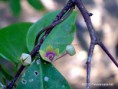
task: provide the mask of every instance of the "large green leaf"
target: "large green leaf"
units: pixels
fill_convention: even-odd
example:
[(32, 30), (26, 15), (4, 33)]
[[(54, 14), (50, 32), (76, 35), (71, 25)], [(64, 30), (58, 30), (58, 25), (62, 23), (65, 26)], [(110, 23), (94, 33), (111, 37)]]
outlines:
[(31, 23), (16, 23), (18, 24), (14, 24), (4, 28), (0, 29), (0, 56), (5, 59), (9, 60), (9, 61), (17, 63), (19, 62), (18, 60), (23, 52), (28, 52), (26, 45), (26, 35), (28, 30), (31, 25)]
[(37, 59), (33, 61), (33, 62), (30, 66), (22, 76), (18, 84), (16, 89), (70, 89), (70, 87), (64, 78), (56, 69), (52, 64), (45, 62), (44, 61), (39, 59), (38, 57)]
[[(46, 39), (41, 47), (41, 50), (44, 50), (48, 47), (46, 46), (52, 45), (54, 49), (55, 48), (59, 48), (60, 53), (62, 53), (65, 49), (68, 44), (72, 44), (71, 43), (74, 37), (75, 27), (75, 18), (77, 14), (76, 12), (73, 12), (70, 17), (63, 22), (54, 28), (53, 30)], [(52, 12), (47, 14), (40, 20), (33, 25), (31, 27), (28, 32), (27, 37), (27, 46), (29, 51), (31, 51), (33, 49), (36, 36), (38, 33), (40, 31), (47, 26), (51, 24), (51, 23), (59, 12), (60, 11), (54, 11), (56, 12)]]

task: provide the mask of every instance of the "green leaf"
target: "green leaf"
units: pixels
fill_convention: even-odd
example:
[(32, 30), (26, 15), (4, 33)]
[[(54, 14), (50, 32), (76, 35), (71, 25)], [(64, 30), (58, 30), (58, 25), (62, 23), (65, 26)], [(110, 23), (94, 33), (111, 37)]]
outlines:
[(0, 2), (8, 2), (10, 0), (0, 0)]
[[(44, 42), (41, 47), (41, 50), (45, 51), (46, 48), (50, 45), (54, 46), (52, 47), (55, 48), (59, 48), (59, 52), (62, 53), (65, 49), (68, 44), (72, 44), (71, 43), (74, 37), (75, 27), (75, 20), (77, 13), (75, 12), (73, 12), (70, 17), (63, 22), (54, 28), (52, 32), (49, 35)], [(51, 24), (54, 19), (59, 12), (60, 11), (54, 11), (56, 12), (52, 12), (47, 14), (40, 20), (31, 26), (31, 27), (28, 32), (27, 37), (27, 46), (29, 51), (31, 51), (33, 49), (36, 36), (38, 33), (40, 31), (47, 26)]]
[(27, 0), (29, 4), (37, 10), (41, 10), (45, 8), (44, 7), (42, 4), (40, 0)]
[(26, 35), (28, 30), (31, 25), (31, 23), (24, 23), (26, 22), (22, 23), (13, 24), (7, 27), (0, 29), (0, 56), (5, 59), (6, 59), (11, 62), (14, 63), (14, 62), (17, 63), (19, 62), (19, 59), (22, 53), (24, 52), (28, 52), (26, 45)]
[(13, 78), (12, 75), (11, 75), (9, 70), (2, 65), (0, 65), (0, 71), (1, 69), (0, 73), (4, 75), (0, 77), (3, 78), (7, 80), (11, 80)]
[(44, 61), (39, 59), (38, 57), (37, 59), (33, 61), (33, 62), (30, 66), (22, 76), (20, 80), (16, 89), (35, 89), (33, 88), (38, 89), (71, 89), (67, 82), (64, 78), (56, 69), (52, 64), (45, 62)]
[(10, 0), (10, 8), (11, 10), (13, 15), (18, 16), (20, 14), (21, 10), (21, 6), (20, 1), (22, 0)]

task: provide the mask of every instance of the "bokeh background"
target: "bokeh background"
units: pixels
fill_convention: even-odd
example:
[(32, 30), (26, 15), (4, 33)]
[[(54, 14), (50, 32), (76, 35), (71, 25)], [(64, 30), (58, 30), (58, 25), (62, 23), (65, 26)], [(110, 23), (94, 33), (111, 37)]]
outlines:
[[(85, 89), (86, 77), (86, 63), (88, 48), (89, 50), (90, 39), (86, 25), (82, 17), (80, 12), (78, 12), (78, 16), (76, 22), (77, 32), (76, 32), (74, 41), (72, 43), (76, 50), (76, 55), (72, 56), (67, 55), (60, 59), (55, 62), (54, 64), (56, 67), (58, 69), (71, 85), (72, 89)], [(93, 15), (91, 18), (93, 24), (96, 30), (97, 34), (102, 40), (105, 45), (108, 49), (109, 51), (115, 58), (118, 62), (118, 0), (82, 0), (84, 4), (89, 12), (93, 13)], [(28, 4), (27, 0), (21, 0), (21, 2), (22, 12), (18, 15), (19, 11), (18, 13), (13, 13), (9, 6), (10, 4), (9, 0), (0, 0), (0, 28), (2, 28), (16, 22), (35, 22), (37, 21), (46, 13), (60, 9), (62, 9), (65, 4), (68, 0), (41, 0), (42, 5), (43, 3), (44, 8), (39, 10), (38, 10), (34, 8), (29, 4)], [(112, 62), (109, 58), (99, 46), (96, 46), (93, 55), (92, 59), (91, 78), (91, 89), (118, 89), (118, 69)], [(13, 70), (13, 68), (11, 64), (7, 65), (5, 64), (6, 66), (12, 70)], [(78, 11), (77, 7), (75, 10)], [(2, 62), (5, 63), (7, 62)]]

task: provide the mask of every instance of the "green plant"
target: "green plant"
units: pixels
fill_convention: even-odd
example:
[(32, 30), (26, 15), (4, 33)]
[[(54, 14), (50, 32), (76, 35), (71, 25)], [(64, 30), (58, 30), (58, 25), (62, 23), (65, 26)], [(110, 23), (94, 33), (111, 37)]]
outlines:
[[(61, 11), (57, 11), (46, 14), (44, 17), (37, 22), (33, 24), (34, 23), (19, 23), (11, 25), (0, 30), (0, 37), (1, 35), (0, 42), (0, 56), (13, 64), (15, 68), (14, 72), (17, 74), (14, 76), (10, 75), (8, 71), (4, 68), (4, 65), (1, 65), (0, 68), (1, 69), (0, 74), (3, 81), (1, 81), (0, 86), (3, 88), (10, 89), (14, 88), (19, 89), (33, 89), (31, 88), (40, 89), (72, 89), (64, 78), (57, 70), (53, 65), (52, 63), (66, 52), (72, 55), (75, 53), (73, 47), (67, 45), (70, 45), (74, 38), (75, 28), (75, 23), (77, 12), (72, 12), (74, 8), (75, 4), (78, 7), (82, 14), (85, 20), (90, 34), (91, 40), (91, 42), (88, 54), (87, 65), (87, 84), (86, 89), (90, 89), (90, 84), (89, 86), (90, 81), (90, 77), (91, 59), (95, 45), (99, 45), (106, 53), (111, 59), (118, 68), (118, 64), (97, 36), (94, 28), (91, 22), (90, 17), (92, 14), (88, 12), (81, 1), (82, 0), (69, 0), (67, 4), (65, 6)], [(11, 82), (9, 82), (5, 85), (6, 81), (6, 80)], [(30, 62), (30, 59), (32, 59), (32, 62)], [(22, 53), (25, 54), (23, 57)], [(28, 62), (24, 61), (27, 60)]]
[[(19, 16), (22, 10), (21, 1), (23, 0), (0, 0), (1, 1), (9, 4), (10, 9), (13, 15), (18, 16)], [(43, 10), (45, 8), (40, 0), (27, 0), (28, 3), (36, 10)]]

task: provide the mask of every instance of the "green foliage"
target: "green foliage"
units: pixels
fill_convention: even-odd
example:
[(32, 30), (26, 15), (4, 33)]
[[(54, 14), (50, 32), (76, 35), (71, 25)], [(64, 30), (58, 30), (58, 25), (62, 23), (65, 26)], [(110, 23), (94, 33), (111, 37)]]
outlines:
[(4, 58), (5, 59), (6, 59), (11, 62), (15, 63), (19, 63), (19, 59), (22, 53), (24, 52), (28, 52), (26, 45), (26, 38), (27, 32), (29, 28), (31, 25), (31, 23), (18, 23), (16, 24), (10, 25), (10, 26), (0, 29), (0, 56)]
[(10, 0), (0, 0), (0, 2), (8, 2)]
[(10, 71), (4, 67), (2, 66), (4, 65), (0, 66), (1, 67), (0, 70), (1, 70), (0, 73), (1, 74), (5, 75), (2, 77), (6, 78), (6, 76), (8, 80), (11, 80), (13, 78), (11, 74), (9, 74)]
[[(2, 66), (0, 63), (0, 80), (2, 80), (2, 83), (5, 84), (6, 84), (6, 80), (10, 80), (14, 77), (10, 74), (10, 72), (7, 67), (6, 69), (3, 64)], [(1, 89), (1, 88), (0, 87), (0, 89)]]
[(10, 0), (10, 6), (12, 13), (16, 16), (18, 16), (20, 14), (21, 10), (21, 5), (20, 1), (22, 0)]
[[(4, 28), (0, 29), (0, 57), (1, 57), (13, 63), (13, 64), (17, 64), (19, 63), (20, 65), (19, 59), (22, 53), (28, 53), (34, 48), (34, 44), (37, 33), (47, 26), (51, 24), (55, 17), (59, 12), (60, 11), (55, 11), (57, 12), (52, 12), (46, 15), (40, 20), (34, 24), (32, 26), (32, 23), (21, 23), (13, 24)], [(45, 61), (38, 57), (34, 57), (35, 59), (29, 67), (28, 66), (25, 72), (24, 70), (24, 75), (16, 82), (18, 83), (16, 86), (17, 89), (33, 89), (35, 86), (35, 89), (70, 89), (70, 87), (67, 82), (64, 78), (56, 69), (52, 64)], [(60, 54), (64, 52), (66, 48), (66, 46), (72, 42), (74, 37), (75, 27), (74, 22), (75, 24), (75, 18), (77, 14), (76, 12), (73, 12), (69, 18), (54, 28), (52, 32), (49, 35), (44, 42), (41, 47), (41, 50), (45, 51), (45, 50), (49, 45), (53, 46), (54, 49), (57, 48), (59, 49)], [(6, 72), (6, 69), (4, 69), (3, 65), (0, 65), (1, 66), (0, 76), (2, 76), (4, 80), (5, 78), (10, 79), (13, 77), (9, 74), (11, 73)], [(18, 66), (15, 68), (13, 69), (17, 69)], [(2, 83), (4, 84), (5, 79)]]
[(45, 8), (44, 7), (42, 4), (40, 0), (27, 0), (29, 4), (37, 10), (41, 10)]
[[(8, 3), (9, 3), (10, 8), (13, 15), (18, 16), (19, 16), (22, 10), (21, 1), (23, 0), (4, 0)], [(27, 1), (34, 9), (39, 10), (43, 10), (44, 8), (44, 7), (40, 0), (27, 0)]]
[(42, 60), (38, 58), (36, 58), (31, 65), (22, 76), (20, 80), (16, 89), (35, 89), (33, 88), (38, 89), (70, 89), (70, 87), (62, 75), (55, 69), (53, 65)]
[[(68, 44), (72, 44), (71, 43), (74, 37), (75, 27), (74, 22), (75, 24), (75, 18), (77, 14), (76, 12), (73, 12), (69, 18), (54, 28), (52, 32), (49, 35), (44, 42), (41, 47), (42, 48), (40, 49), (44, 51), (49, 45), (52, 45), (54, 49), (55, 48), (59, 48), (59, 52), (62, 53), (65, 49)], [(36, 36), (38, 33), (40, 31), (47, 26), (51, 24), (51, 22), (54, 20), (55, 16), (60, 12), (58, 11), (54, 12), (52, 12), (48, 14), (47, 14), (40, 20), (31, 26), (28, 32), (27, 37), (27, 46), (29, 51), (31, 51), (33, 49)]]

